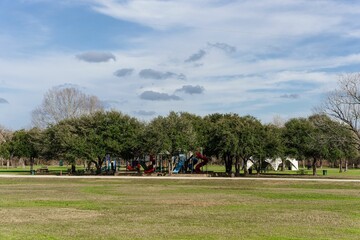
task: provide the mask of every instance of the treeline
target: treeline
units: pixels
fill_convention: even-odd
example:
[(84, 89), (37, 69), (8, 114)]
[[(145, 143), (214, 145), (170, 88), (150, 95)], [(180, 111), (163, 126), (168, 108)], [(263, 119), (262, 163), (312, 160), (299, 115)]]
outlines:
[[(333, 120), (326, 115), (320, 114), (313, 115), (307, 118), (297, 118), (291, 119), (283, 124), (263, 124), (253, 116), (240, 116), (236, 114), (211, 114), (203, 117), (185, 112), (171, 112), (166, 116), (159, 116), (148, 122), (142, 122), (135, 118), (117, 111), (101, 111), (62, 120), (43, 129), (37, 128), (12, 132), (3, 130), (1, 135), (0, 156), (5, 159), (22, 158), (28, 159), (31, 166), (36, 158), (47, 160), (65, 160), (74, 165), (77, 160), (82, 160), (95, 165), (99, 174), (106, 154), (127, 160), (133, 159), (148, 154), (168, 153), (169, 157), (182, 152), (202, 150), (205, 155), (215, 157), (223, 162), (227, 173), (239, 174), (242, 167), (246, 165), (250, 158), (262, 160), (279, 157), (283, 159), (287, 157), (310, 161), (315, 175), (318, 162), (325, 159), (329, 161), (339, 163), (357, 158), (358, 154), (354, 133), (345, 125)], [(248, 170), (244, 167), (245, 176)]]
[[(358, 159), (360, 144), (360, 73), (351, 73), (339, 77), (338, 87), (327, 95), (326, 99), (317, 109), (318, 113), (306, 118), (293, 118), (282, 124), (263, 124), (253, 116), (240, 116), (236, 114), (211, 114), (203, 117), (185, 112), (170, 112), (166, 117), (160, 116), (155, 118), (150, 122), (146, 123), (117, 111), (105, 111), (102, 102), (95, 96), (89, 96), (74, 88), (63, 88), (59, 87), (51, 89), (45, 94), (42, 104), (32, 112), (32, 120), (34, 128), (27, 130), (20, 130), (13, 132), (0, 128), (0, 161), (1, 167), (3, 159), (25, 158), (29, 160), (32, 167), (35, 158), (46, 160), (55, 159), (65, 160), (74, 165), (76, 160), (82, 160), (95, 165), (99, 173), (106, 154), (123, 159), (129, 160), (149, 154), (167, 153), (170, 157), (180, 152), (195, 151), (201, 148), (204, 154), (219, 159), (223, 162), (228, 173), (234, 172), (239, 175), (240, 169), (252, 158), (260, 162), (268, 158), (278, 158), (285, 159), (289, 157), (311, 162), (314, 176), (318, 162), (326, 159), (333, 163), (339, 163), (340, 171), (343, 164), (351, 160)], [(247, 175), (247, 168), (243, 169)]]

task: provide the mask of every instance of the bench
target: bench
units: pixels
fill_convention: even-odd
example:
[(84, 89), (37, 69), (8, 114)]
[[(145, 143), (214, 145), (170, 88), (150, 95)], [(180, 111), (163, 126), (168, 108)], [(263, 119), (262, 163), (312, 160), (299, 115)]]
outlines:
[(36, 170), (36, 172), (41, 174), (42, 173), (48, 173), (49, 171), (47, 167), (46, 168), (44, 167), (45, 168), (40, 168)]

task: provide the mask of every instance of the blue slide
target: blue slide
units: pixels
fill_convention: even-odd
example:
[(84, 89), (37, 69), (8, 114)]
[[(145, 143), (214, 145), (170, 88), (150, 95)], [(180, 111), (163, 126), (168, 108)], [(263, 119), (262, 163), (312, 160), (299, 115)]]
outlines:
[(178, 174), (183, 167), (186, 160), (186, 158), (185, 154), (179, 154), (179, 159), (174, 169), (173, 168), (173, 173), (174, 173)]

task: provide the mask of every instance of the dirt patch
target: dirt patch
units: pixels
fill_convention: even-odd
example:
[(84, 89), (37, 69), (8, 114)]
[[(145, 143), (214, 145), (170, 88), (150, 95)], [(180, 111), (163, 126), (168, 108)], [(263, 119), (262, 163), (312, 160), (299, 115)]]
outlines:
[(0, 224), (7, 224), (26, 223), (31, 222), (32, 224), (35, 220), (38, 223), (44, 223), (54, 221), (62, 221), (86, 219), (95, 218), (101, 216), (101, 214), (95, 211), (87, 210), (81, 210), (66, 208), (61, 208), (57, 209), (51, 208), (15, 208), (11, 209), (0, 209), (0, 216), (4, 216), (0, 218)]

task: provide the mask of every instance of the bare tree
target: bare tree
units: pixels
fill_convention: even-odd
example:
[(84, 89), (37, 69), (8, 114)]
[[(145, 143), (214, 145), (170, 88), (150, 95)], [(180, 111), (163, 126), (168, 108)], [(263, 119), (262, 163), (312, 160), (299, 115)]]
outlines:
[(354, 140), (360, 150), (360, 73), (352, 73), (339, 76), (338, 88), (335, 90), (329, 93), (326, 100), (320, 108), (320, 111), (341, 122), (351, 131), (353, 132)]
[(11, 138), (12, 132), (4, 127), (0, 125), (0, 167), (4, 166), (3, 165), (4, 158), (8, 159), (7, 160), (7, 166), (9, 166), (9, 160), (7, 156), (7, 150), (5, 145)]
[(42, 104), (35, 109), (32, 113), (32, 124), (36, 127), (40, 128), (44, 128), (51, 124), (55, 124), (62, 120), (71, 118), (75, 118), (79, 117), (83, 115), (87, 115), (95, 112), (103, 110), (103, 105), (99, 99), (95, 96), (87, 95), (83, 93), (79, 90), (75, 88), (56, 88), (56, 87), (49, 90), (44, 96)]
[(7, 137), (10, 133), (10, 131), (6, 129), (6, 128), (1, 125), (0, 126), (0, 144), (4, 142), (6, 142), (7, 138)]

